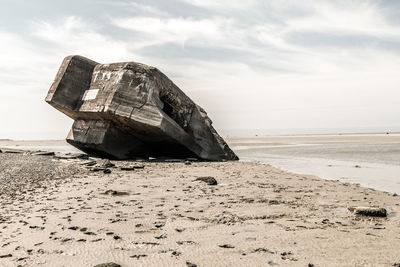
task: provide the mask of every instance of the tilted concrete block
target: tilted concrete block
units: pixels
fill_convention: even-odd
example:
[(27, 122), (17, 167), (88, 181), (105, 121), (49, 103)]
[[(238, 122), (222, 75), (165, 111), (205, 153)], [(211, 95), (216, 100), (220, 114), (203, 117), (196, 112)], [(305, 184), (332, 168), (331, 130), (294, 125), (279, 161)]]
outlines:
[(75, 120), (66, 141), (81, 150), (93, 155), (111, 158), (122, 159), (157, 157), (168, 157), (179, 158), (196, 157), (207, 160), (237, 160), (238, 158), (212, 126), (212, 122), (203, 109), (197, 105), (168, 78), (156, 68), (142, 64), (133, 62), (106, 64), (100, 64), (80, 56), (69, 56), (64, 59), (46, 98), (46, 102)]

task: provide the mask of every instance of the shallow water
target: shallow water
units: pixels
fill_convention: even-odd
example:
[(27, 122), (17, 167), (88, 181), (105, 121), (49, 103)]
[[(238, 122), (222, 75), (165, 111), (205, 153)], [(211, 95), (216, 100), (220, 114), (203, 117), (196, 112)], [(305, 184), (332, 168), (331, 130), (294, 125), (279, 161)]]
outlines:
[(400, 135), (367, 135), (327, 136), (277, 137), (233, 138), (228, 140), (231, 147), (238, 155), (242, 161), (257, 161), (270, 164), (291, 172), (316, 175), (326, 179), (340, 180), (344, 182), (358, 183), (363, 186), (400, 194)]
[[(322, 178), (353, 183), (358, 183), (363, 186), (394, 193), (400, 194), (400, 133), (391, 135), (331, 135), (297, 136), (249, 137), (227, 138), (228, 143), (242, 161), (256, 161), (269, 164), (291, 172), (316, 175)], [(80, 151), (62, 140), (50, 140), (48, 141), (0, 141), (0, 147), (28, 150), (52, 151), (66, 153), (79, 153)]]

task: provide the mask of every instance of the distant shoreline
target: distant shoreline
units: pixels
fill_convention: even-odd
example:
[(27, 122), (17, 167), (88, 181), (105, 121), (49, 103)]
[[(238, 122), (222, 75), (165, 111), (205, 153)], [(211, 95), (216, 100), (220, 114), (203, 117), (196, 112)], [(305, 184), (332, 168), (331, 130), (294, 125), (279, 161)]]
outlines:
[[(322, 136), (326, 137), (333, 136), (385, 136), (390, 135), (395, 136), (400, 135), (400, 132), (364, 132), (366, 133), (360, 132), (355, 132), (351, 133), (315, 133), (293, 134), (280, 134), (272, 135), (274, 134), (268, 135), (226, 135), (222, 137), (229, 140), (231, 139), (242, 138), (265, 138), (286, 137), (315, 137)], [(65, 141), (65, 139), (21, 139), (1, 138), (0, 142), (54, 142)]]

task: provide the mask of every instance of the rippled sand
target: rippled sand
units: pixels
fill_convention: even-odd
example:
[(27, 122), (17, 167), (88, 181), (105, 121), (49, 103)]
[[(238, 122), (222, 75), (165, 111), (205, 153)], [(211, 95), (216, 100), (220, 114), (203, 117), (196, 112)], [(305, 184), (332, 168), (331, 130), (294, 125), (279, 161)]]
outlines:
[[(91, 266), (106, 262), (114, 262), (124, 266), (188, 266), (192, 264), (199, 266), (304, 266), (311, 264), (318, 266), (392, 266), (400, 261), (398, 245), (400, 239), (399, 196), (360, 187), (356, 185), (325, 180), (312, 176), (289, 173), (264, 164), (236, 162), (210, 163), (205, 162), (181, 163), (153, 163), (113, 162), (117, 166), (109, 168), (112, 173), (92, 172), (84, 164), (92, 161), (57, 159), (52, 157), (1, 153), (0, 158), (0, 187), (4, 188), (0, 202), (0, 266)], [(347, 209), (353, 206), (373, 206), (387, 207), (389, 218), (356, 217)], [(218, 181), (218, 185), (209, 185), (195, 178), (211, 175)], [(124, 172), (120, 167), (136, 166), (142, 163), (144, 168)], [(12, 174), (19, 176), (18, 184), (13, 186)], [(104, 194), (108, 190), (116, 190), (119, 194)]]

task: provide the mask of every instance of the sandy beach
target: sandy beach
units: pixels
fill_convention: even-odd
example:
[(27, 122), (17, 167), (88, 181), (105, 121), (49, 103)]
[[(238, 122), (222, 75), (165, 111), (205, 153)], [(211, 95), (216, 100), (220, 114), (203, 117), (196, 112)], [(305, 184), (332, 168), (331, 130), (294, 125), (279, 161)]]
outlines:
[[(399, 242), (400, 238), (400, 197), (395, 194), (364, 188), (359, 185), (325, 180), (312, 176), (290, 173), (265, 164), (241, 162), (147, 162), (111, 161), (116, 166), (102, 169), (104, 162), (99, 159), (86, 159), (33, 155), (26, 153), (0, 153), (0, 266), (94, 266), (102, 263), (113, 262), (122, 266), (400, 266)], [(365, 217), (353, 214), (348, 208), (357, 206), (373, 206), (387, 208), (388, 218)], [(218, 185), (210, 185), (196, 178), (213, 176)]]

